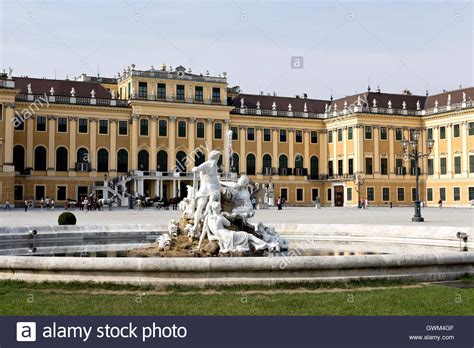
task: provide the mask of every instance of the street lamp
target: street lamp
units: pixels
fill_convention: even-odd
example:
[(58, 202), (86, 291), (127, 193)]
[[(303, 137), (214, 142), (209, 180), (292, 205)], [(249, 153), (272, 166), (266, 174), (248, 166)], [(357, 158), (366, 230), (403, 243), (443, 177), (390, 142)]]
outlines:
[(420, 152), (419, 148), (420, 132), (416, 129), (412, 134), (412, 139), (413, 140), (409, 141), (405, 139), (400, 142), (406, 159), (415, 161), (415, 166), (416, 186), (415, 191), (414, 214), (412, 218), (412, 222), (423, 222), (424, 220), (421, 214), (421, 208), (419, 196), (419, 183), (418, 160), (421, 158), (425, 158), (429, 156), (432, 150), (434, 144), (434, 140), (430, 139), (426, 140), (426, 144), (428, 152), (425, 154)]
[(365, 176), (364, 178), (361, 174), (361, 172), (356, 172), (353, 177), (353, 181), (356, 186), (357, 186), (358, 200), (358, 208), (360, 208), (361, 207), (360, 202), (360, 187), (364, 185), (365, 181)]

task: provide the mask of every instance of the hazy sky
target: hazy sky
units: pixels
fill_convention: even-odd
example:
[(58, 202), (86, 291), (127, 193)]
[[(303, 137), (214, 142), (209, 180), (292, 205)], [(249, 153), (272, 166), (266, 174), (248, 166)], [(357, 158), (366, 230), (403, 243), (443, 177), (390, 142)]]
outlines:
[[(239, 85), (245, 93), (275, 92), (279, 95), (292, 95), (306, 92), (312, 98), (326, 99), (332, 94), (338, 97), (366, 90), (369, 82), (374, 90), (379, 85), (382, 91), (399, 92), (406, 88), (423, 95), (426, 89), (433, 93), (465, 86), (473, 86), (473, 1), (208, 1), (47, 1), (0, 0), (1, 42), (1, 68), (13, 67), (15, 75), (26, 75), (33, 77), (61, 78), (78, 76), (82, 73), (105, 76), (113, 76), (132, 62), (140, 69), (149, 69), (152, 64), (157, 68), (163, 62), (174, 67), (180, 65), (192, 67), (193, 72), (204, 73), (209, 70), (212, 76), (227, 71), (229, 85)], [(291, 56), (303, 56), (303, 69), (291, 69)]]

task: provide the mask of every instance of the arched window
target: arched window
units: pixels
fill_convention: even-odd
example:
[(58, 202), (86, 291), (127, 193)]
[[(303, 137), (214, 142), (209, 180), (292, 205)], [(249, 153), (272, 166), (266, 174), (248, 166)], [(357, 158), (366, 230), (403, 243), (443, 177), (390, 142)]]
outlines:
[(247, 175), (255, 175), (256, 171), (255, 164), (255, 155), (251, 154), (248, 154), (246, 160), (247, 171)]
[(296, 155), (295, 160), (295, 168), (299, 168), (299, 169), (303, 168), (303, 157), (300, 155)]
[(79, 148), (77, 151), (77, 155), (76, 162), (81, 163), (87, 163), (89, 162), (89, 158), (88, 151), (86, 148)]
[(285, 155), (280, 155), (279, 160), (279, 168), (286, 168), (284, 169), (288, 168), (288, 157)]
[(25, 151), (22, 145), (15, 145), (13, 149), (13, 160), (15, 171), (22, 172), (24, 172), (25, 166)]
[(186, 153), (183, 151), (179, 151), (176, 155), (176, 165), (177, 171), (182, 172), (186, 172)]
[(195, 166), (199, 166), (201, 164), (205, 162), (205, 156), (202, 152), (198, 151), (197, 151), (195, 155)]
[(128, 154), (127, 150), (123, 149), (122, 149), (118, 151), (117, 156), (117, 171), (120, 172), (128, 172)]
[(168, 170), (168, 156), (166, 151), (162, 150), (160, 150), (157, 154), (157, 170), (161, 172), (167, 172)]
[(149, 171), (149, 155), (147, 151), (147, 150), (142, 149), (144, 150), (140, 150), (138, 154), (138, 169), (142, 171)]
[(68, 150), (64, 147), (59, 147), (56, 151), (56, 171), (67, 171), (68, 165)]
[(108, 172), (108, 151), (105, 149), (101, 149), (98, 151), (97, 162), (97, 171), (100, 172)]
[(310, 160), (310, 172), (311, 178), (318, 178), (319, 174), (319, 168), (318, 157), (316, 156), (312, 156)]
[(40, 171), (44, 171), (46, 170), (47, 160), (47, 153), (46, 148), (42, 146), (38, 146), (35, 150), (34, 167), (34, 169)]
[(263, 167), (266, 168), (271, 168), (272, 166), (272, 160), (271, 155), (267, 154), (266, 153), (263, 157)]
[(230, 164), (231, 172), (235, 172), (235, 173), (239, 174), (240, 170), (239, 165), (239, 156), (237, 153), (233, 153), (232, 156), (231, 162)]

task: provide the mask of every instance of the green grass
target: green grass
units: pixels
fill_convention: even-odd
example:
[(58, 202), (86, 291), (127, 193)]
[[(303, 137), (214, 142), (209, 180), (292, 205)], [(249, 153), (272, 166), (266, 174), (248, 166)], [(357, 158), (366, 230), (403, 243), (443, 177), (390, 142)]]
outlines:
[[(201, 289), (182, 287), (172, 287), (158, 290), (150, 286), (79, 283), (46, 283), (34, 284), (22, 282), (2, 281), (0, 285), (0, 315), (474, 315), (474, 288), (466, 289), (458, 289), (438, 285), (409, 283), (405, 282), (370, 281), (328, 284), (280, 284), (272, 287), (254, 286), (220, 287)], [(474, 277), (463, 277), (462, 282), (472, 282)]]

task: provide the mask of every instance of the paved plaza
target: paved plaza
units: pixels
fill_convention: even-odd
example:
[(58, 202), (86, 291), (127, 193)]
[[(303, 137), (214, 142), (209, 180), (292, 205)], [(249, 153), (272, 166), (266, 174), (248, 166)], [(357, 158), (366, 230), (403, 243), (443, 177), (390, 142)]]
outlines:
[[(332, 224), (377, 224), (400, 225), (451, 226), (474, 227), (474, 209), (464, 208), (424, 208), (423, 213), (425, 223), (412, 223), (413, 208), (409, 207), (400, 208), (372, 207), (365, 210), (354, 208), (325, 208), (317, 209), (306, 207), (287, 207), (280, 211), (275, 208), (264, 210), (258, 210), (252, 222), (279, 223)], [(166, 224), (170, 218), (179, 218), (181, 212), (171, 210), (167, 211), (157, 210), (150, 208), (138, 211), (121, 208), (113, 211), (99, 211), (85, 212), (77, 210), (72, 210), (77, 218), (77, 225), (100, 224)], [(32, 209), (25, 213), (22, 209), (14, 209), (10, 211), (0, 211), (0, 226), (51, 225), (57, 225), (57, 219), (62, 209), (51, 211)]]

